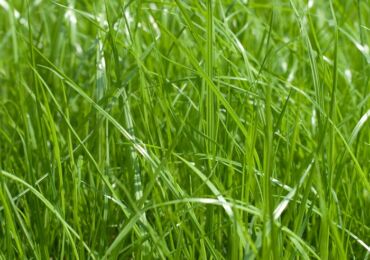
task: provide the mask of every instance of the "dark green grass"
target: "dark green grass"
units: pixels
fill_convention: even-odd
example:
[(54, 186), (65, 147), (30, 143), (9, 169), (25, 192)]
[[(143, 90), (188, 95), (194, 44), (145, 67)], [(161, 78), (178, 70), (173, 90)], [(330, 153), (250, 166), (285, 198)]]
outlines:
[(369, 102), (370, 52), (370, 4), (369, 0), (249, 1), (236, 0), (172, 1), (73, 1), (32, 1), (0, 0), (0, 259), (312, 259), (368, 259), (370, 250), (370, 160)]

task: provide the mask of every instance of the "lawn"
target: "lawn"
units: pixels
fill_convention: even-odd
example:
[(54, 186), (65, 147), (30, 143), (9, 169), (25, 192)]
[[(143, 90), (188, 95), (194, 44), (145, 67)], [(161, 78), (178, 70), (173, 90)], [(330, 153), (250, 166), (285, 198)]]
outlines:
[(370, 259), (370, 252), (370, 11), (370, 0), (107, 0), (0, 0), (0, 259), (336, 259)]

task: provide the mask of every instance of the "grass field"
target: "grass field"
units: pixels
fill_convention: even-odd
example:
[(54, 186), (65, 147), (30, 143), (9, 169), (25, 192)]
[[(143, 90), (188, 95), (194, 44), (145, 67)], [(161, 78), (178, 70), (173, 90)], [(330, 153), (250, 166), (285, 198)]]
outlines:
[(0, 259), (341, 259), (369, 259), (370, 253), (370, 79), (370, 0), (364, 0), (131, 0), (0, 0)]

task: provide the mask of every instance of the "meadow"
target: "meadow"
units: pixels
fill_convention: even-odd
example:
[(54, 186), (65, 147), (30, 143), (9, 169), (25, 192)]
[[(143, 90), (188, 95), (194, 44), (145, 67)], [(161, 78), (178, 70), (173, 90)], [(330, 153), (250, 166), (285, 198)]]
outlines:
[(370, 253), (370, 79), (370, 0), (95, 0), (0, 0), (0, 259), (341, 259), (369, 259)]

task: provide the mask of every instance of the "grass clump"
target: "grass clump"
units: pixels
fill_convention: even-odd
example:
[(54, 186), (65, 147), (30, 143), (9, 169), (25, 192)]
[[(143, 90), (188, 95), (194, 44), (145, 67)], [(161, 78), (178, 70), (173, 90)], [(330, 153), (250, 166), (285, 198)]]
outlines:
[(0, 257), (4, 259), (137, 259), (368, 259), (370, 250), (370, 220), (367, 209), (370, 205), (369, 157), (370, 145), (369, 117), (370, 37), (370, 6), (367, 0), (331, 1), (244, 1), (240, 0), (168, 1), (34, 1), (0, 0), (0, 237)]

